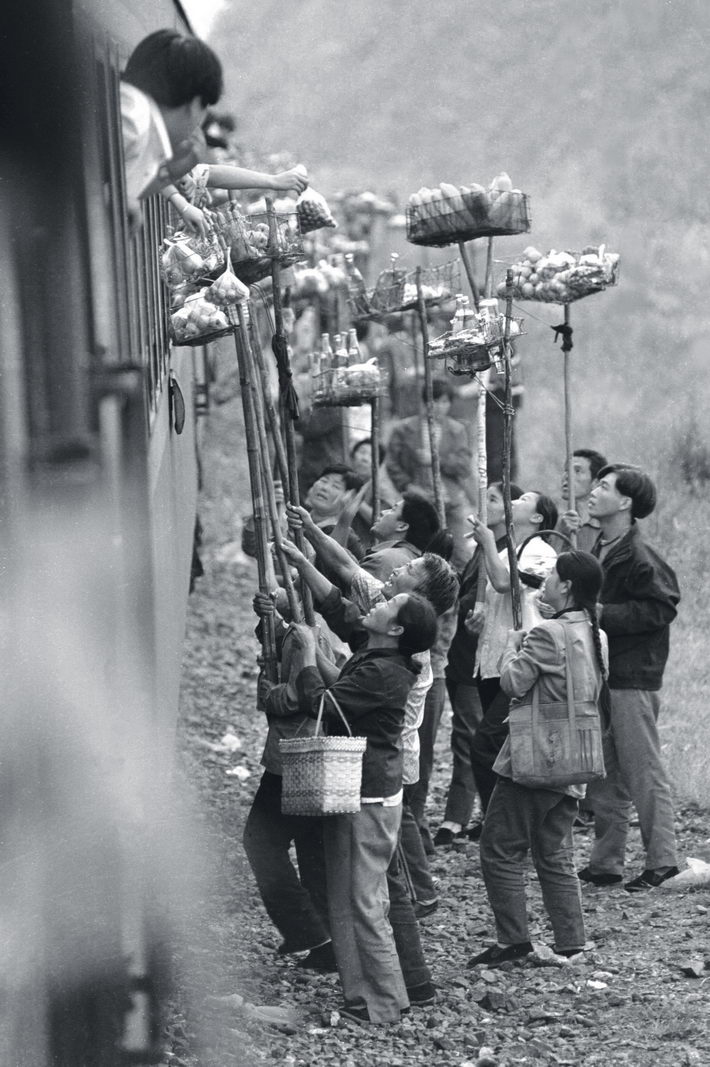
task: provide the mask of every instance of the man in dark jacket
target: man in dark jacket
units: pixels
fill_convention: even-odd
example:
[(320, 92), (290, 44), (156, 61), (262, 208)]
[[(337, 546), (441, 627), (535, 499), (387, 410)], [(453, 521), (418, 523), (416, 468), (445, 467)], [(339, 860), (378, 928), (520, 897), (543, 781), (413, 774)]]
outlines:
[(636, 807), (646, 854), (646, 870), (624, 887), (631, 892), (651, 889), (678, 873), (673, 809), (668, 779), (662, 762), (657, 724), (663, 675), (669, 649), (669, 625), (676, 616), (680, 595), (674, 570), (643, 540), (635, 520), (649, 516), (656, 504), (656, 492), (652, 480), (640, 470), (622, 465), (609, 465), (599, 470), (597, 486), (590, 493), (589, 514), (599, 522), (601, 532), (594, 548), (604, 570), (601, 623), (609, 639), (610, 732), (605, 745), (606, 779), (588, 786), (588, 801), (594, 812), (596, 840), (587, 867), (580, 871), (580, 879), (601, 886), (621, 883), (632, 802)]

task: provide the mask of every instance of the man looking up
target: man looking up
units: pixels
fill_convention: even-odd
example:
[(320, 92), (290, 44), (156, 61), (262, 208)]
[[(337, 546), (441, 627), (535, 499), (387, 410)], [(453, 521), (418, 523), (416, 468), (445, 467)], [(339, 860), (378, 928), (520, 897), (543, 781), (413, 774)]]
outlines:
[(424, 494), (411, 489), (391, 508), (383, 512), (371, 531), (377, 542), (367, 553), (362, 561), (362, 568), (383, 582), (393, 571), (403, 564), (418, 557), (430, 547), (433, 538), (440, 531), (440, 522), (434, 505)]
[[(606, 458), (596, 451), (584, 448), (573, 451), (574, 497), (574, 509), (569, 508), (560, 515), (557, 527), (558, 531), (570, 537), (576, 533), (576, 548), (590, 553), (599, 533), (599, 524), (597, 520), (590, 517), (588, 509), (589, 497), (600, 470), (608, 464)], [(569, 501), (567, 469), (562, 473), (561, 496), (564, 501)]]
[(606, 779), (589, 784), (587, 796), (595, 817), (595, 840), (588, 866), (578, 873), (581, 880), (602, 886), (621, 883), (631, 807), (635, 804), (646, 854), (646, 869), (624, 887), (631, 892), (651, 889), (678, 873), (673, 810), (669, 782), (662, 762), (657, 724), (663, 675), (669, 649), (669, 627), (676, 614), (680, 595), (675, 574), (669, 565), (643, 540), (636, 521), (649, 515), (656, 506), (656, 489), (650, 477), (638, 469), (614, 463), (598, 471), (598, 483), (589, 496), (589, 514), (600, 523), (600, 535), (594, 550), (602, 565), (604, 578), (600, 599), (602, 606), (600, 622), (609, 639), (610, 728), (605, 744)]

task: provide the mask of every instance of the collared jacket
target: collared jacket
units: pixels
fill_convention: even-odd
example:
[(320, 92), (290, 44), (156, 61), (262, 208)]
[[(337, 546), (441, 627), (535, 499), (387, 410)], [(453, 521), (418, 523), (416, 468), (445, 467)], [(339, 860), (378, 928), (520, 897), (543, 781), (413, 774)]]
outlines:
[[(409, 488), (420, 488), (430, 495), (433, 491), (431, 463), (421, 464), (417, 452), (423, 447), (428, 450), (428, 425), (422, 416), (416, 415), (396, 424), (392, 429), (387, 450), (386, 469), (396, 489), (401, 492)], [(438, 443), (442, 486), (445, 504), (462, 504), (466, 498), (464, 482), (472, 474), (472, 454), (465, 425), (445, 415), (437, 425), (439, 437)]]
[(680, 594), (676, 576), (673, 570), (642, 538), (638, 526), (634, 523), (620, 541), (611, 548), (602, 562), (604, 577), (600, 599), (602, 606), (600, 624), (608, 635), (610, 663), (609, 684), (612, 689), (638, 689), (655, 691), (661, 688), (664, 670), (669, 651), (669, 627), (676, 615)]

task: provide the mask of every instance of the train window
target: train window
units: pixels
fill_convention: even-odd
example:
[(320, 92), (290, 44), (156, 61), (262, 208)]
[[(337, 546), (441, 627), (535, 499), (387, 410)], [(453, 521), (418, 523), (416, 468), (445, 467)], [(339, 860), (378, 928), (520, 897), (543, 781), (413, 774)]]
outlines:
[[(145, 367), (148, 387), (147, 398), (150, 415), (154, 412), (165, 385), (169, 361), (169, 340), (167, 326), (167, 312), (159, 270), (159, 251), (168, 221), (168, 206), (161, 197), (155, 197), (143, 204), (143, 225), (131, 234), (127, 219), (123, 167), (120, 110), (120, 75), (117, 54), (108, 44), (98, 52), (96, 66), (100, 150), (105, 213), (110, 235), (108, 246), (111, 262), (102, 264), (102, 269), (111, 275), (115, 306), (115, 326), (113, 344), (109, 346), (108, 357), (116, 362), (139, 362)], [(94, 273), (98, 265), (94, 259)]]

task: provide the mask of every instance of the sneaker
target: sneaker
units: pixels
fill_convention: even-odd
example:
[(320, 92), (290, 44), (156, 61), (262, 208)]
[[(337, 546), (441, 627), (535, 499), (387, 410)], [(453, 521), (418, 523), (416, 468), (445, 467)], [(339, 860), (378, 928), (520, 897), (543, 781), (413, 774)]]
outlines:
[(438, 829), (434, 839), (434, 844), (436, 847), (451, 846), (457, 840), (466, 840), (466, 834), (463, 830), (455, 832), (448, 828), (442, 827)]
[(533, 945), (527, 940), (526, 942), (504, 946), (493, 945), (468, 961), (469, 968), (481, 965), (486, 965), (490, 967), (496, 967), (503, 963), (527, 956), (533, 951)]
[(332, 942), (328, 942), (313, 949), (303, 958), (298, 960), (296, 966), (303, 969), (312, 970), (322, 973), (333, 973), (337, 971), (337, 967)]
[(426, 982), (412, 987), (407, 987), (407, 992), (411, 1007), (420, 1007), (434, 1005), (436, 998), (436, 990), (434, 985), (430, 982)]
[(598, 887), (606, 887), (621, 884), (623, 880), (622, 875), (617, 875), (601, 872), (597, 873), (591, 871), (589, 867), (585, 867), (577, 872), (579, 879), (584, 882), (592, 884)]
[(422, 919), (434, 913), (437, 909), (440, 901), (436, 899), (426, 903), (415, 902), (413, 906), (414, 912), (417, 919)]
[(635, 879), (625, 884), (625, 890), (632, 893), (646, 891), (657, 887), (667, 880), (674, 877), (679, 874), (679, 869), (675, 865), (663, 873), (648, 869)]

